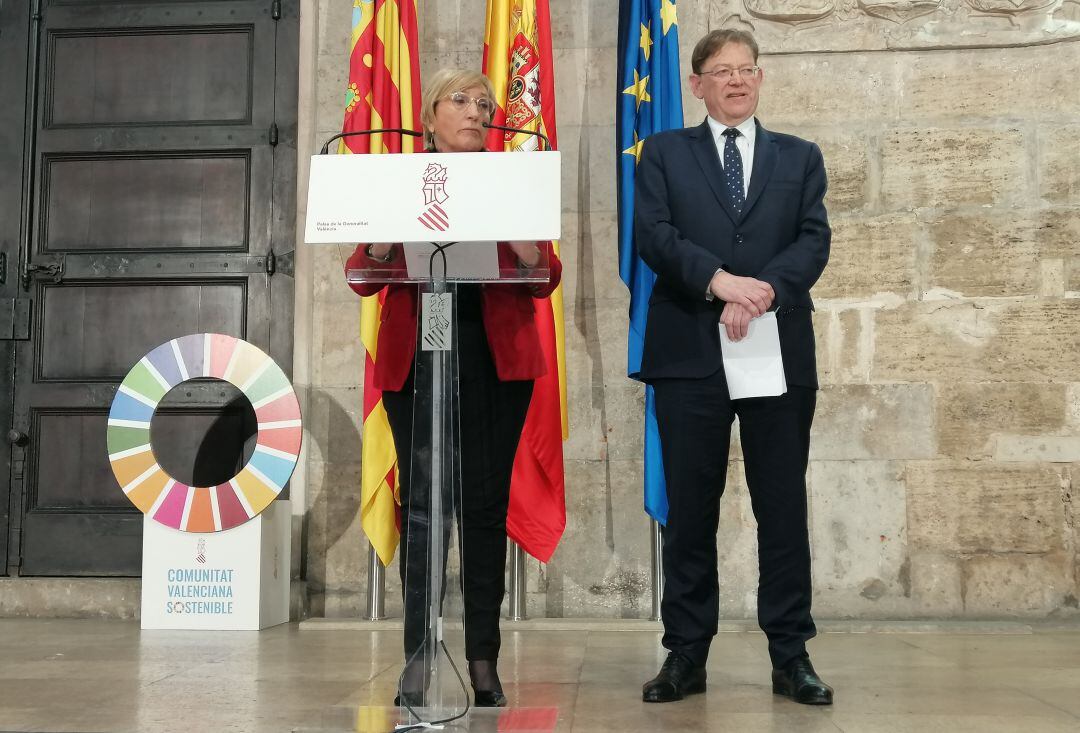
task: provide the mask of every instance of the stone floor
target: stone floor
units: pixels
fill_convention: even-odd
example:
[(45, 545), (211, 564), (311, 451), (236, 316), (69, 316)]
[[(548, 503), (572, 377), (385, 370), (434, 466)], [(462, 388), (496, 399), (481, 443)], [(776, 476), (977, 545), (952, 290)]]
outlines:
[[(513, 709), (478, 712), (467, 725), (446, 730), (589, 733), (603, 731), (786, 731), (905, 732), (1080, 731), (1080, 630), (1026, 628), (996, 633), (973, 633), (969, 626), (943, 633), (880, 631), (870, 633), (824, 632), (810, 645), (819, 671), (838, 691), (832, 708), (805, 708), (771, 694), (764, 639), (754, 631), (720, 633), (710, 659), (708, 693), (671, 705), (643, 705), (639, 688), (662, 660), (657, 632), (596, 625), (576, 630), (514, 630), (507, 624), (501, 670)], [(377, 733), (394, 722), (387, 708), (397, 671), (399, 631), (321, 625), (286, 625), (260, 632), (143, 632), (131, 621), (0, 619), (0, 730), (39, 731), (353, 731)]]

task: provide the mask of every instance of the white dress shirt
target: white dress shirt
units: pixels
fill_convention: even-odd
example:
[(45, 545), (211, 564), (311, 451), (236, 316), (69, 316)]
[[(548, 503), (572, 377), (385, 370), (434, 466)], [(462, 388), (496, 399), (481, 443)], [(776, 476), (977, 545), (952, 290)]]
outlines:
[[(748, 193), (753, 164), (754, 149), (756, 141), (756, 119), (752, 116), (734, 128), (740, 133), (735, 139), (736, 148), (740, 154), (742, 162), (743, 174), (744, 199)], [(707, 120), (711, 130), (717, 150), (719, 159), (723, 168), (724, 150), (726, 139), (723, 134), (728, 127), (708, 115)]]
[[(736, 149), (740, 154), (742, 162), (743, 176), (744, 199), (748, 193), (753, 164), (754, 148), (756, 141), (756, 119), (752, 116), (736, 127), (740, 134), (735, 138)], [(711, 130), (721, 166), (723, 169), (724, 149), (726, 138), (723, 134), (728, 127), (708, 115), (707, 121)], [(711, 302), (715, 298), (707, 286), (706, 295), (706, 300)]]

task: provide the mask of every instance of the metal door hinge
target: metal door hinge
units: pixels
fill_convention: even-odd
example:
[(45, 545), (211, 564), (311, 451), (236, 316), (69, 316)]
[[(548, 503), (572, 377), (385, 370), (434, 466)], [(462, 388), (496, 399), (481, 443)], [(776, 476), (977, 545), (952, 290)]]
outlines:
[(51, 278), (54, 283), (59, 283), (63, 278), (65, 262), (64, 256), (61, 255), (52, 261), (42, 262), (30, 262), (25, 266), (21, 275), (22, 286), (24, 290), (28, 290), (32, 279)]
[(286, 275), (290, 277), (294, 277), (294, 251), (278, 254), (271, 250), (266, 257), (266, 264), (265, 268), (267, 276), (272, 276), (278, 272)]
[(30, 339), (31, 299), (24, 299), (11, 298), (7, 299), (0, 299), (0, 341), (19, 340), (26, 340)]
[(270, 146), (275, 146), (278, 144), (279, 136), (279, 132), (278, 127), (276, 123), (272, 123), (269, 129), (268, 139)]
[(281, 0), (274, 0), (271, 4), (271, 18), (274, 20), (279, 20), (282, 15), (282, 9)]

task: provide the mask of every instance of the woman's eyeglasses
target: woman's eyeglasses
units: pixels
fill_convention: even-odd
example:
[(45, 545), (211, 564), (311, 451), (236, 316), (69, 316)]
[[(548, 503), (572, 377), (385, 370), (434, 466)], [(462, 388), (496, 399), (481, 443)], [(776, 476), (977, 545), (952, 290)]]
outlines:
[(451, 93), (447, 97), (455, 110), (462, 112), (466, 110), (470, 103), (475, 103), (477, 110), (480, 114), (489, 118), (493, 115), (495, 104), (490, 98), (484, 97), (473, 98), (461, 91)]

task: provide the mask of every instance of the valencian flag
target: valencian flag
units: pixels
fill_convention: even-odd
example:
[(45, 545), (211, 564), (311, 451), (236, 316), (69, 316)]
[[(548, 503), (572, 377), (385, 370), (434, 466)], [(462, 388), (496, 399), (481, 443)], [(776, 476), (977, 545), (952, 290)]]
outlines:
[[(342, 132), (380, 128), (405, 128), (419, 131), (420, 91), (416, 0), (354, 0), (348, 87)], [(384, 292), (364, 298), (361, 309), (361, 339), (366, 350), (363, 402), (361, 521), (364, 530), (384, 565), (391, 563), (398, 543), (399, 521), (396, 453), (381, 393), (373, 384), (377, 342)], [(355, 136), (340, 140), (339, 153), (388, 153), (415, 152), (422, 144), (418, 138), (396, 134)]]
[[(638, 255), (633, 236), (635, 176), (644, 138), (654, 133), (683, 126), (676, 11), (674, 0), (620, 0), (619, 21), (617, 111), (619, 242), (620, 275), (630, 292), (628, 348), (628, 376), (637, 379), (640, 371), (648, 302), (656, 276)], [(662, 524), (666, 523), (668, 507), (653, 388), (646, 385), (645, 405), (644, 506), (649, 515)]]
[[(547, 375), (537, 380), (514, 463), (507, 527), (508, 535), (529, 554), (544, 562), (549, 560), (565, 528), (564, 476), (562, 442), (568, 434), (566, 404), (563, 292), (561, 286), (547, 299), (535, 300), (535, 317), (547, 365)], [(493, 123), (543, 132), (557, 149), (553, 68), (548, 0), (487, 0), (483, 70), (494, 85), (497, 106)], [(488, 150), (535, 150), (539, 142), (535, 136), (490, 130), (487, 142)], [(528, 182), (520, 186), (521, 212), (529, 211)]]

